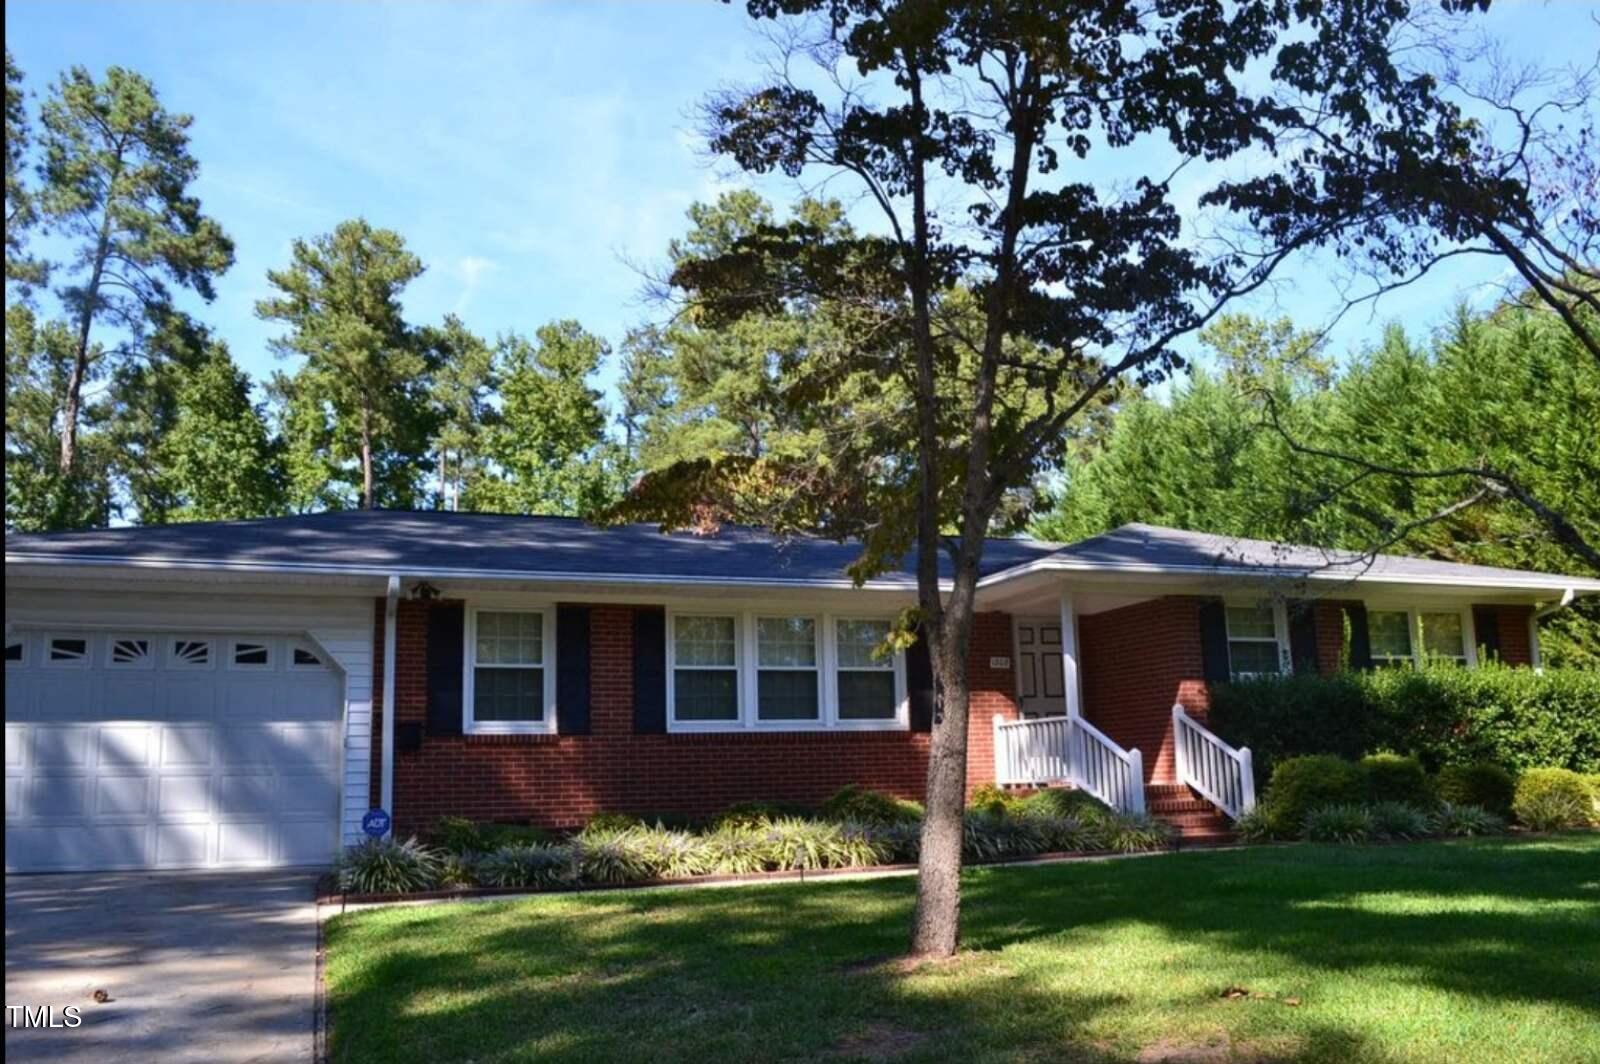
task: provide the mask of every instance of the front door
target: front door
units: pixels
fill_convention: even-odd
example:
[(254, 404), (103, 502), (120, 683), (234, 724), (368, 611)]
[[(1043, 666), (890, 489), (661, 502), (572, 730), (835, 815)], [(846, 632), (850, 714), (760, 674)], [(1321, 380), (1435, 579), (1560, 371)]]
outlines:
[(1017, 635), (1017, 687), (1019, 695), (1019, 707), (1024, 717), (1059, 716), (1066, 714), (1061, 627), (1059, 619), (1033, 618), (1019, 618), (1016, 623)]

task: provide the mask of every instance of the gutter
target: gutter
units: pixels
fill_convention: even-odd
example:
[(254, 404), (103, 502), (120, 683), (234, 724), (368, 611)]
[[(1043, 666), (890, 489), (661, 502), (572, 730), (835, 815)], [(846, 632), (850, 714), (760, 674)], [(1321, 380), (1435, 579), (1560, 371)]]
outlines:
[(1571, 605), (1578, 595), (1575, 587), (1567, 587), (1557, 603), (1538, 609), (1535, 614), (1535, 619), (1541, 618), (1557, 612)]
[(397, 604), (400, 592), (401, 580), (399, 574), (389, 574), (385, 604), (384, 651), (382, 704), (381, 765), (380, 807), (390, 815), (391, 832), (393, 821), (394, 740), (395, 726), (396, 640)]

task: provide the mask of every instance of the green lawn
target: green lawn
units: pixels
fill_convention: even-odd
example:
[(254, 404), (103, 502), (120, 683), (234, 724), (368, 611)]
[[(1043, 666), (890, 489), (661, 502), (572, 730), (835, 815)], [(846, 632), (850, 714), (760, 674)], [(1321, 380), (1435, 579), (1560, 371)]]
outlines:
[(832, 1060), (1459, 1061), (1600, 1061), (1600, 835), (1350, 848), (1295, 846), (1049, 866), (976, 869), (965, 880), (965, 952), (956, 961), (908, 972), (881, 962), (903, 948), (914, 883), (907, 879), (548, 897), (510, 902), (385, 909), (346, 914), (328, 925), (327, 981), (334, 1061), (418, 1062), (556, 1059), (606, 1061)]

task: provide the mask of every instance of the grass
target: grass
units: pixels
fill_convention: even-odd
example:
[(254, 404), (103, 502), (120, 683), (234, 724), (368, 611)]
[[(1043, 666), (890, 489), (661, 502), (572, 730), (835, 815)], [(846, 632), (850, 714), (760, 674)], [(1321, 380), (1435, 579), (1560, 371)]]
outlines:
[(1600, 1061), (1600, 834), (1365, 847), (1293, 846), (1036, 867), (974, 869), (965, 878), (964, 952), (954, 961), (907, 970), (887, 959), (902, 951), (915, 884), (909, 879), (547, 897), (516, 901), (370, 910), (337, 917), (327, 928), (332, 1061), (778, 1061), (782, 1060), (1143, 1061), (1279, 1060), (1357, 1062)]

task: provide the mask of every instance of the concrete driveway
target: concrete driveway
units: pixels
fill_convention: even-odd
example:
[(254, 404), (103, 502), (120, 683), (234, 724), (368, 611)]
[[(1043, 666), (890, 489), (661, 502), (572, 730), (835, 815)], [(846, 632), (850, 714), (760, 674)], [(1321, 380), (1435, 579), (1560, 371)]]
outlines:
[[(87, 874), (6, 877), (5, 895), (5, 1005), (78, 1006), (83, 1024), (74, 1030), (5, 1030), (5, 1059), (71, 1062), (216, 1061), (312, 1061), (314, 1050), (316, 914), (310, 872)], [(104, 1004), (92, 1000), (98, 988), (110, 997)]]

